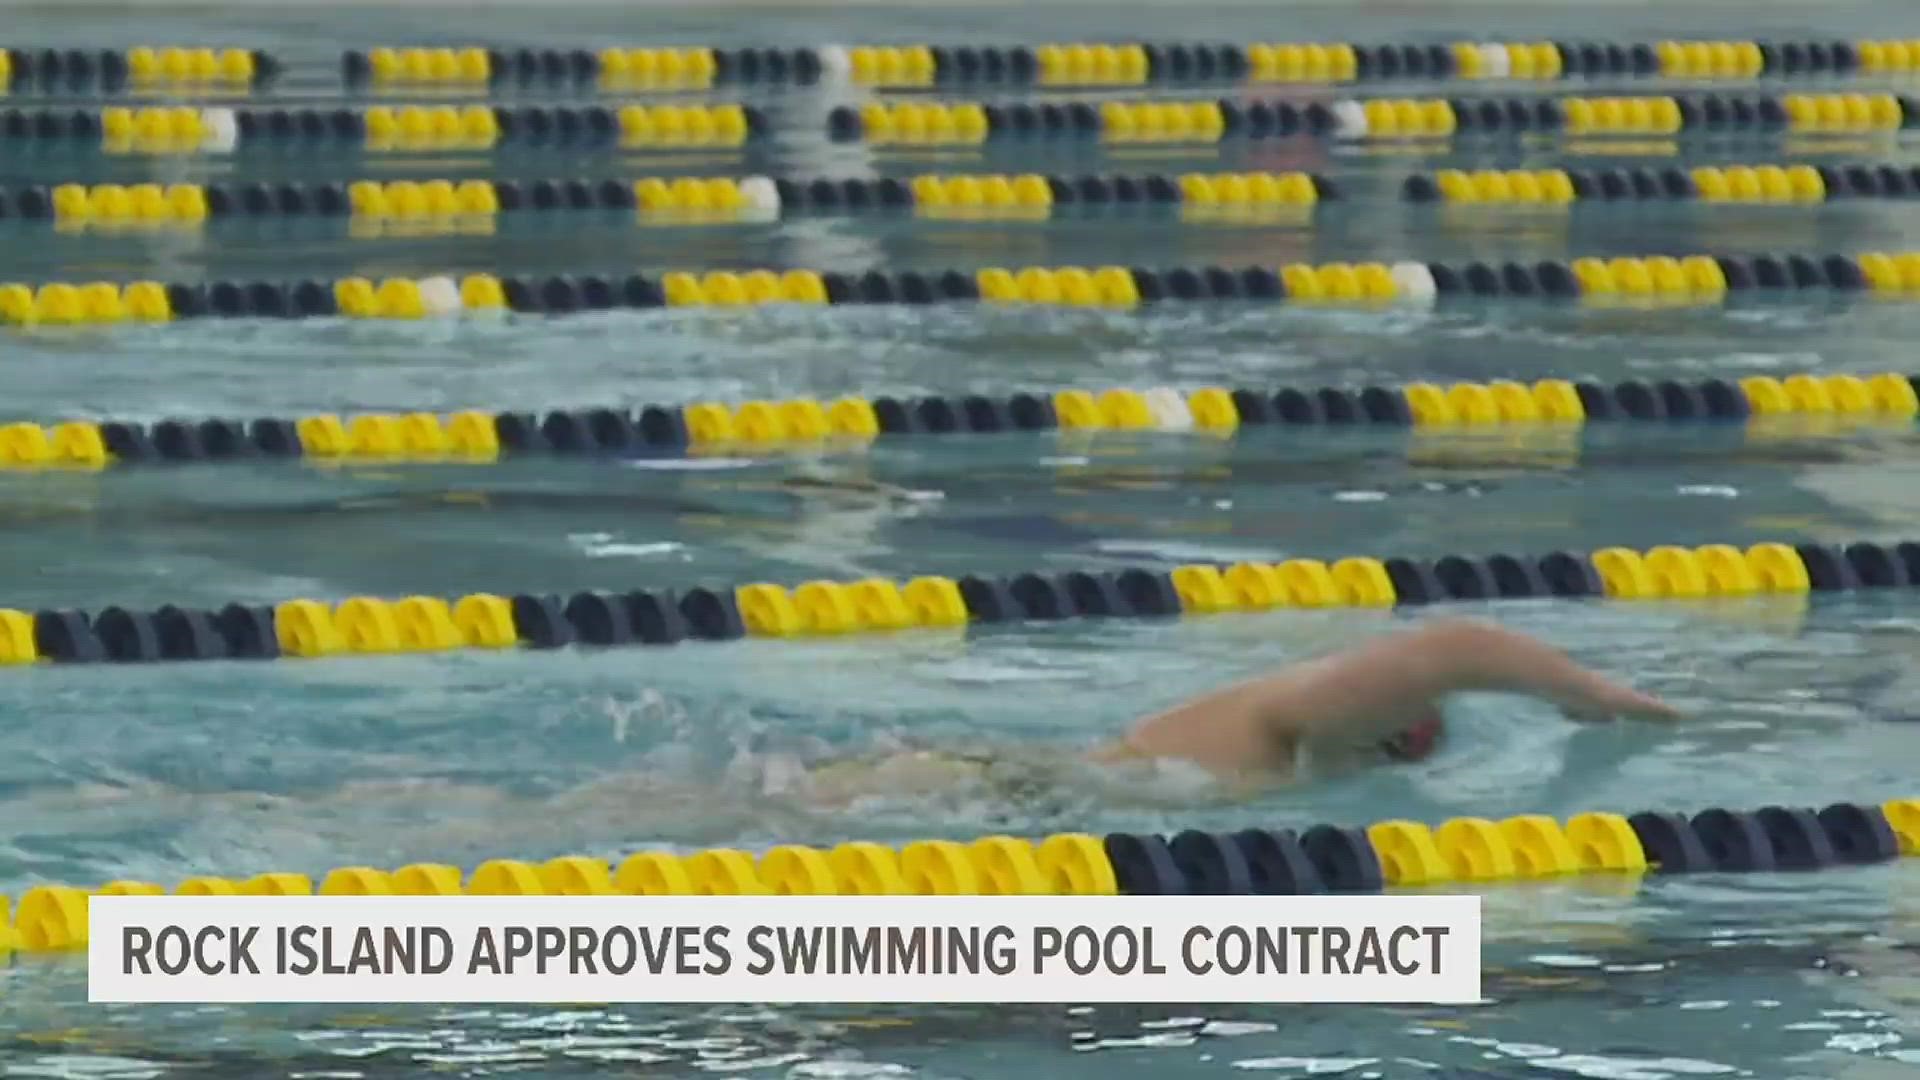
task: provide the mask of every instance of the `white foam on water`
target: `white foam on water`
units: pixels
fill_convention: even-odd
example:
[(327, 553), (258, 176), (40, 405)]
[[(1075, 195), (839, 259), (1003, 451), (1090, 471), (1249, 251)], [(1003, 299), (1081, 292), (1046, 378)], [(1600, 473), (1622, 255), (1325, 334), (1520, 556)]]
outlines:
[(1336, 1075), (1350, 1072), (1380, 1063), (1380, 1058), (1320, 1058), (1298, 1057), (1270, 1057), (1236, 1061), (1231, 1064), (1236, 1069), (1256, 1071), (1301, 1071), (1308, 1075)]
[(1232, 1037), (1273, 1032), (1278, 1030), (1278, 1026), (1272, 1023), (1262, 1022), (1213, 1020), (1207, 1022), (1200, 1030), (1201, 1035), (1215, 1037)]
[(629, 557), (638, 558), (659, 556), (684, 550), (684, 545), (672, 542), (636, 543), (616, 543), (582, 545), (582, 553), (593, 558), (620, 557)]
[(1494, 1048), (1500, 1053), (1513, 1057), (1528, 1059), (1559, 1056), (1562, 1052), (1559, 1048), (1545, 1045), (1520, 1043), (1497, 1043)]
[(1633, 1059), (1590, 1055), (1572, 1054), (1554, 1058), (1530, 1059), (1529, 1064), (1534, 1068), (1547, 1069), (1600, 1080), (1670, 1080), (1674, 1077), (1724, 1075), (1740, 1071), (1731, 1066), (1699, 1060), (1667, 1057), (1647, 1059)]
[(892, 1063), (835, 1060), (807, 1062), (796, 1065), (786, 1073), (790, 1080), (869, 1080), (876, 1078), (911, 1076), (914, 1070), (902, 1065)]
[(1602, 961), (1595, 957), (1573, 954), (1537, 954), (1529, 957), (1531, 962), (1544, 966), (1562, 968), (1594, 968), (1602, 966)]
[(620, 462), (623, 467), (643, 470), (673, 472), (698, 472), (736, 470), (751, 467), (760, 463), (752, 459), (742, 458), (661, 458), (657, 459), (637, 459)]

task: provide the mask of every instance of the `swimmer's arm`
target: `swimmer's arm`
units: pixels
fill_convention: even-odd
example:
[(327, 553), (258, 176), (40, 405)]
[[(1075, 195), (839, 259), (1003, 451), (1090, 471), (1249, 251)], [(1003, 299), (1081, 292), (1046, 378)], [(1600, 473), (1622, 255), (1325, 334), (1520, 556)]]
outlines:
[(1301, 744), (1325, 740), (1362, 744), (1390, 738), (1426, 715), (1448, 694), (1463, 691), (1517, 692), (1545, 699), (1582, 718), (1628, 715), (1673, 717), (1672, 707), (1584, 668), (1553, 647), (1497, 626), (1469, 620), (1438, 620), (1218, 692), (1143, 721), (1127, 739), (1128, 750), (1149, 756), (1187, 758), (1214, 769), (1284, 769), (1291, 765)]
[(1553, 646), (1496, 625), (1469, 620), (1450, 620), (1430, 626), (1432, 657), (1442, 669), (1449, 691), (1488, 691), (1526, 694), (1551, 702), (1577, 719), (1607, 719), (1617, 717), (1670, 720), (1679, 718), (1679, 711), (1666, 702), (1587, 669)]

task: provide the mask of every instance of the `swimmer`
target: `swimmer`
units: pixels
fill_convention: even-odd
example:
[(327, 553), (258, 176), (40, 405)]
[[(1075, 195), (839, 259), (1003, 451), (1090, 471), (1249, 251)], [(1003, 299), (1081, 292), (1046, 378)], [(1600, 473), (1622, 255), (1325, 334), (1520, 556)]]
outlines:
[(621, 834), (698, 844), (725, 843), (743, 830), (765, 829), (768, 815), (804, 817), (899, 801), (925, 812), (929, 799), (968, 814), (983, 808), (1065, 821), (1078, 817), (1082, 780), (1100, 789), (1101, 805), (1182, 806), (1245, 797), (1274, 784), (1323, 778), (1351, 767), (1422, 760), (1435, 752), (1443, 737), (1440, 703), (1459, 692), (1510, 692), (1553, 703), (1578, 719), (1677, 717), (1673, 707), (1585, 668), (1547, 644), (1493, 624), (1448, 618), (1430, 620), (1206, 695), (1139, 721), (1121, 740), (1083, 752), (1052, 753), (1046, 745), (954, 748), (891, 744), (875, 753), (749, 754), (736, 758), (723, 776), (696, 776), (683, 769), (613, 770), (562, 791), (529, 796), (494, 785), (428, 776), (370, 778), (324, 792), (185, 791), (134, 775), (110, 783), (0, 797), (0, 821), (32, 822), (54, 815), (120, 829), (124, 815), (98, 816), (116, 804), (137, 806), (144, 822), (166, 819), (237, 835), (281, 837), (289, 845), (325, 840), (385, 861), (446, 857), (449, 849), (478, 852), (577, 844), (582, 822), (616, 823)]
[(1036, 744), (988, 746), (915, 745), (911, 736), (889, 735), (888, 745), (862, 753), (839, 749), (813, 754), (753, 753), (736, 756), (723, 777), (689, 784), (684, 776), (613, 773), (556, 797), (533, 819), (561, 821), (633, 815), (636, 801), (714, 812), (731, 799), (750, 807), (838, 812), (875, 800), (914, 803), (949, 799), (1036, 811), (1085, 786), (1097, 787), (1105, 804), (1174, 806), (1247, 797), (1273, 785), (1322, 779), (1365, 766), (1424, 760), (1437, 751), (1445, 730), (1440, 705), (1453, 694), (1467, 692), (1513, 693), (1549, 702), (1579, 720), (1678, 718), (1674, 707), (1586, 668), (1549, 644), (1491, 623), (1459, 618), (1437, 618), (1210, 693), (1138, 721), (1119, 739), (1078, 753)]
[(1594, 720), (1622, 717), (1673, 719), (1680, 715), (1671, 705), (1586, 669), (1550, 645), (1494, 624), (1451, 618), (1430, 622), (1210, 694), (1140, 721), (1120, 743), (1095, 752), (1096, 761), (1177, 757), (1223, 776), (1295, 775), (1307, 760), (1377, 755), (1400, 761), (1424, 759), (1436, 749), (1444, 729), (1439, 704), (1450, 695), (1463, 692), (1514, 692), (1548, 701), (1577, 719)]
[[(1577, 719), (1675, 719), (1679, 711), (1659, 699), (1607, 679), (1545, 643), (1494, 624), (1456, 618), (1435, 620), (1214, 692), (1139, 721), (1127, 735), (1086, 755), (1095, 766), (1170, 761), (1196, 766), (1237, 791), (1373, 763), (1419, 761), (1435, 753), (1445, 729), (1440, 704), (1460, 692), (1511, 692), (1547, 701)], [(1013, 791), (1035, 785), (1036, 755), (971, 754), (919, 748), (822, 764), (809, 771), (800, 787), (812, 801), (839, 805), (865, 795), (928, 792), (978, 780)]]

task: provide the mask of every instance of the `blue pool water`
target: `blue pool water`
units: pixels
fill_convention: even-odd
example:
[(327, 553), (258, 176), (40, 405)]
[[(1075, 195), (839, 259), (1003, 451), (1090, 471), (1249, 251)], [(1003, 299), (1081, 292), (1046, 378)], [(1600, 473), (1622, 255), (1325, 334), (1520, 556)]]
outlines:
[[(1177, 771), (1142, 791), (1071, 772), (1021, 795), (966, 789), (821, 809), (788, 790), (792, 763), (911, 740), (1011, 753), (1094, 744), (1142, 712), (1400, 621), (1375, 612), (1292, 613), (646, 650), (12, 672), (0, 681), (0, 892), (61, 883), (623, 851), (642, 845), (696, 846), (1232, 826), (1910, 797), (1920, 604), (1908, 594), (1706, 604), (1503, 603), (1466, 609), (1539, 634), (1691, 710), (1683, 725), (1579, 728), (1549, 711), (1499, 699), (1464, 701), (1444, 751), (1431, 761), (1229, 801)], [(1525, 552), (1610, 545), (1910, 538), (1920, 463), (1910, 428), (1768, 433), (1635, 427), (1565, 439), (1248, 433), (1230, 442), (1173, 434), (923, 440), (818, 456), (319, 469), (295, 464), (0, 476), (0, 604), (20, 609), (660, 586), (1353, 555)], [(1082, 1076), (1871, 1077), (1907, 1075), (1920, 1061), (1920, 913), (1912, 868), (1500, 888), (1486, 894), (1487, 1001), (1473, 1008), (92, 1008), (77, 961), (21, 956), (0, 970), (0, 1075), (52, 1077), (744, 1076), (801, 1078)], [(765, 397), (1544, 377), (1653, 378), (1910, 370), (1915, 308), (1819, 297), (1708, 311), (1596, 311), (1520, 303), (1386, 314), (1189, 305), (1129, 314), (997, 309), (687, 311), (437, 324), (233, 323), (15, 334), (0, 342), (1, 420), (616, 406)], [(1060, 165), (1173, 170), (1229, 163), (1326, 171), (1351, 194), (1311, 226), (1183, 227), (1135, 215), (1031, 225), (834, 222), (659, 230), (571, 215), (482, 237), (354, 239), (322, 228), (222, 227), (194, 237), (51, 236), (1, 222), (0, 279), (46, 280), (698, 268), (1260, 263), (1357, 258), (1543, 258), (1575, 253), (1902, 249), (1920, 221), (1903, 203), (1743, 209), (1634, 205), (1556, 216), (1432, 214), (1394, 201), (1394, 182), (1416, 168), (1563, 161), (1548, 145), (1499, 156), (1469, 146), (1433, 159), (1314, 152)], [(1447, 38), (1498, 28), (1514, 36), (1900, 35), (1896, 6), (1425, 6), (850, 10), (491, 9), (467, 26), (456, 9), (29, 9), (9, 22), (9, 40), (94, 47), (191, 39), (260, 46), (318, 63), (370, 42), (788, 42), (1110, 37)], [(489, 157), (142, 162), (39, 155), (0, 160), (7, 184), (131, 178), (628, 175), (681, 170), (816, 176), (926, 169), (797, 136), (747, 158), (706, 162)], [(1781, 160), (1776, 146), (1689, 145), (1685, 162)], [(1820, 160), (1907, 161), (1888, 144)], [(325, 79), (300, 75), (288, 95), (322, 101)]]

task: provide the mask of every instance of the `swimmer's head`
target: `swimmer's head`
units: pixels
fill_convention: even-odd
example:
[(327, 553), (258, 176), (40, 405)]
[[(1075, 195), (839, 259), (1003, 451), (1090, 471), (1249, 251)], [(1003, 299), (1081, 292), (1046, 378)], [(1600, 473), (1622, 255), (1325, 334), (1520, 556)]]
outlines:
[(1391, 760), (1398, 762), (1415, 762), (1423, 760), (1432, 755), (1437, 748), (1443, 731), (1443, 724), (1439, 715), (1435, 713), (1423, 718), (1405, 729), (1399, 734), (1382, 742), (1382, 749)]

